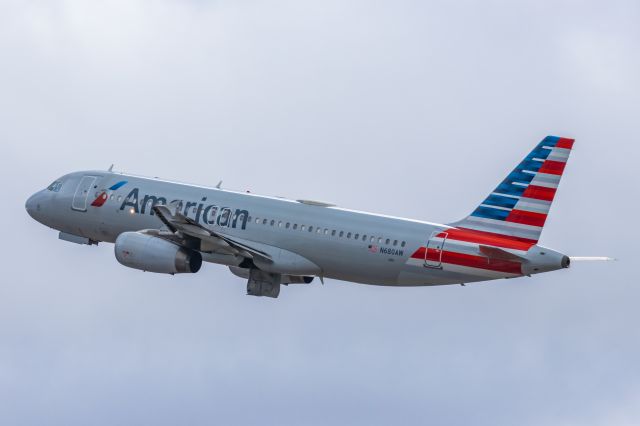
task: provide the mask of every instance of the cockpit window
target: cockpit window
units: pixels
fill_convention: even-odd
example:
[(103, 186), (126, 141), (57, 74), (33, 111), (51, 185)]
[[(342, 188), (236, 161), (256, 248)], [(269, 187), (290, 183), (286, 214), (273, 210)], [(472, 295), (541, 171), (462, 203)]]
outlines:
[(57, 180), (47, 187), (47, 190), (55, 192), (59, 192), (62, 186), (62, 182)]

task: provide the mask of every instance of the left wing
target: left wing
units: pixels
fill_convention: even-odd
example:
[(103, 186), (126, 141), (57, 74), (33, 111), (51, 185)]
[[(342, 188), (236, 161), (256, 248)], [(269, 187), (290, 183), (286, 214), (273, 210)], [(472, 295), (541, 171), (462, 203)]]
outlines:
[(272, 259), (270, 255), (265, 252), (217, 231), (212, 230), (203, 226), (192, 219), (179, 212), (172, 212), (170, 208), (164, 205), (156, 205), (152, 209), (158, 217), (164, 224), (170, 232), (159, 231), (156, 236), (174, 241), (184, 240), (185, 246), (193, 246), (195, 242), (199, 246), (199, 251), (221, 253), (233, 255), (239, 255), (249, 259), (257, 259), (263, 262), (271, 263)]

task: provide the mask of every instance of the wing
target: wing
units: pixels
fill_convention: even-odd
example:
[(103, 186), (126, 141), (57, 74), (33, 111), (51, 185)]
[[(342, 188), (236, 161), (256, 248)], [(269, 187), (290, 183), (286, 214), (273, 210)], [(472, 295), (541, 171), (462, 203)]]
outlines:
[(156, 236), (167, 239), (180, 244), (200, 251), (214, 253), (220, 253), (232, 255), (239, 255), (249, 259), (259, 258), (261, 261), (272, 262), (271, 256), (267, 253), (229, 236), (221, 232), (212, 230), (203, 226), (192, 219), (178, 212), (172, 212), (170, 208), (164, 205), (157, 205), (152, 208), (154, 212), (167, 228), (169, 230), (148, 230), (147, 233), (152, 233)]

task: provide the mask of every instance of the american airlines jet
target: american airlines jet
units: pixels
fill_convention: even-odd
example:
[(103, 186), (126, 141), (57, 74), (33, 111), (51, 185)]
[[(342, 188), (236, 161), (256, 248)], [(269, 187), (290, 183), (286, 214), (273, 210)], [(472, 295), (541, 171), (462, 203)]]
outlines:
[(573, 144), (573, 139), (548, 136), (533, 149), (469, 216), (456, 222), (441, 224), (355, 211), (316, 201), (287, 199), (226, 190), (216, 187), (196, 186), (108, 171), (83, 171), (67, 174), (27, 199), (26, 210), (37, 221), (59, 231), (59, 239), (82, 244), (115, 243), (115, 257), (123, 265), (144, 271), (171, 274), (199, 272), (203, 261), (229, 266), (232, 273), (247, 280), (247, 295), (278, 297), (282, 285), (310, 283), (316, 277), (387, 286), (421, 286), (455, 284), (525, 276), (569, 267), (570, 257), (537, 244)]

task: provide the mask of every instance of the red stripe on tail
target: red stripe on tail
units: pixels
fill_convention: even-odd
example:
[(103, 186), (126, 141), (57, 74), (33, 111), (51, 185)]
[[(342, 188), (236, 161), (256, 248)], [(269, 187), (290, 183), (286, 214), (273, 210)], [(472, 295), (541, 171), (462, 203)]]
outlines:
[(558, 175), (562, 175), (567, 162), (562, 162), (551, 160), (545, 160), (541, 167), (538, 171), (538, 173), (544, 173)]
[(560, 138), (556, 144), (555, 148), (560, 148), (571, 149), (574, 143), (574, 139), (566, 138)]
[(529, 185), (526, 189), (522, 195), (522, 197), (535, 199), (547, 201), (553, 201), (556, 192), (556, 188), (550, 188), (533, 185)]
[(547, 216), (546, 214), (514, 209), (504, 221), (510, 222), (517, 223), (534, 226), (543, 227)]

